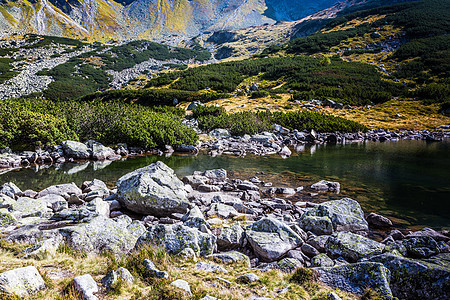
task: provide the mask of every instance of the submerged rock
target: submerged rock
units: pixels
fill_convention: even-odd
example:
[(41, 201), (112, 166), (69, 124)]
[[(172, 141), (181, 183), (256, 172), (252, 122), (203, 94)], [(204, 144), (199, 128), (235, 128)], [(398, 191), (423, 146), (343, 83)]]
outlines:
[(340, 266), (325, 268), (315, 268), (319, 275), (318, 280), (333, 288), (337, 288), (354, 294), (363, 295), (366, 289), (370, 288), (376, 291), (385, 299), (393, 299), (392, 292), (389, 285), (390, 277), (390, 271), (380, 263), (368, 262), (360, 262), (362, 263), (349, 264)]
[(303, 242), (300, 236), (296, 233), (287, 225), (277, 220), (270, 218), (264, 218), (247, 227), (246, 232), (247, 238), (255, 253), (261, 258), (266, 261), (272, 261), (276, 260), (285, 254), (290, 250), (300, 246)]
[(184, 188), (183, 182), (176, 177), (173, 170), (160, 161), (158, 162), (134, 171), (123, 176), (117, 181), (117, 199), (123, 206), (132, 211), (142, 214), (148, 214), (158, 216), (168, 216), (173, 213), (186, 213), (190, 205), (187, 198), (187, 194)]

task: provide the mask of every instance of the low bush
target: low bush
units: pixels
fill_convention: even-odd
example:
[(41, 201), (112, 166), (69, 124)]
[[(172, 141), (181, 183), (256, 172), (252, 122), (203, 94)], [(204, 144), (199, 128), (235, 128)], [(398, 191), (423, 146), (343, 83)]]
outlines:
[(92, 139), (107, 145), (119, 143), (126, 143), (131, 146), (137, 146), (147, 148), (169, 145), (194, 144), (197, 140), (198, 136), (193, 130), (182, 125), (181, 120), (181, 113), (180, 109), (158, 107), (154, 110), (140, 105), (117, 102), (102, 102), (98, 101), (88, 102), (69, 101), (65, 102), (54, 102), (46, 100), (28, 99), (8, 100), (0, 102), (0, 147), (8, 146), (19, 149), (33, 149), (37, 146), (52, 146), (68, 139), (82, 141)]
[(302, 111), (290, 112), (269, 112), (265, 111), (257, 112), (241, 112), (230, 114), (225, 113), (218, 108), (214, 108), (202, 107), (200, 111), (193, 116), (197, 118), (200, 128), (207, 131), (219, 128), (224, 128), (230, 130), (231, 135), (255, 134), (270, 129), (271, 124), (279, 124), (289, 129), (306, 130), (314, 129), (319, 132), (351, 132), (366, 131), (369, 129), (362, 124), (339, 117), (313, 112)]

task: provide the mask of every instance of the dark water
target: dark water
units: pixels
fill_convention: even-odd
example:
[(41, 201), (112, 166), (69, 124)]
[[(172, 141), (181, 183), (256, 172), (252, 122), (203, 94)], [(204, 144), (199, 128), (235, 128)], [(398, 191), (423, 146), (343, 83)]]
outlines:
[[(305, 186), (322, 179), (332, 180), (341, 182), (341, 193), (337, 195), (325, 193), (311, 199), (315, 201), (323, 201), (345, 197), (350, 197), (358, 201), (366, 212), (377, 212), (390, 217), (402, 228), (415, 229), (427, 226), (439, 229), (450, 229), (450, 142), (438, 143), (427, 143), (423, 141), (401, 141), (382, 143), (367, 143), (307, 148), (287, 159), (276, 156), (264, 157), (248, 156), (244, 158), (223, 156), (213, 158), (206, 155), (200, 155), (195, 157), (183, 156), (160, 157), (154, 156), (139, 157), (107, 164), (89, 162), (83, 165), (77, 164), (66, 164), (58, 166), (46, 166), (38, 170), (31, 168), (12, 171), (0, 175), (0, 183), (10, 181), (14, 182), (22, 189), (33, 189), (38, 191), (53, 184), (73, 182), (80, 184), (84, 181), (97, 178), (112, 184), (122, 175), (156, 161), (161, 160), (175, 170), (179, 176), (191, 174), (196, 170), (219, 168), (227, 169), (231, 178), (247, 179), (257, 174), (260, 179), (273, 182), (275, 186)], [(295, 200), (312, 200), (301, 195)]]

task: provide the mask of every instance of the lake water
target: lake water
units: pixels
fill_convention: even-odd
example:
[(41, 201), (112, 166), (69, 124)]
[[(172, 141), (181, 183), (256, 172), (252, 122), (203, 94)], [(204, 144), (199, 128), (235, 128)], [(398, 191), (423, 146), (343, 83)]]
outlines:
[(54, 184), (74, 182), (79, 185), (84, 181), (96, 178), (103, 180), (112, 186), (119, 177), (131, 171), (159, 160), (171, 167), (180, 177), (194, 172), (217, 168), (227, 169), (230, 178), (248, 179), (256, 174), (261, 180), (273, 182), (274, 186), (308, 186), (321, 179), (341, 182), (341, 193), (337, 195), (329, 193), (321, 193), (317, 196), (311, 197), (307, 195), (308, 189), (291, 199), (318, 202), (349, 197), (358, 201), (366, 212), (376, 212), (390, 217), (398, 227), (406, 229), (418, 229), (426, 226), (438, 229), (450, 229), (450, 142), (430, 143), (423, 141), (382, 142), (369, 142), (357, 144), (316, 146), (299, 149), (290, 158), (284, 159), (278, 156), (260, 157), (256, 156), (236, 157), (227, 156), (211, 157), (206, 155), (161, 157), (157, 156), (146, 156), (130, 158), (126, 160), (105, 163), (95, 162), (87, 162), (83, 164), (65, 164), (57, 166), (45, 166), (14, 170), (0, 175), (0, 183), (12, 181), (22, 189), (33, 189), (38, 191)]

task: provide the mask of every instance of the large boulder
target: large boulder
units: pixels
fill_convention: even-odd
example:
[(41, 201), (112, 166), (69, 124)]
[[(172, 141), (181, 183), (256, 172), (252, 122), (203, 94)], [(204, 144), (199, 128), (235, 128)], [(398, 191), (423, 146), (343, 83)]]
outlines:
[(12, 198), (4, 194), (0, 194), (0, 209), (3, 208), (8, 208), (12, 206), (15, 202), (16, 201)]
[(62, 196), (63, 198), (67, 200), (69, 199), (71, 195), (75, 195), (78, 196), (82, 194), (82, 190), (81, 189), (77, 187), (75, 183), (69, 183), (71, 184), (66, 184), (54, 185), (47, 188), (43, 190), (38, 194), (37, 198), (40, 198), (50, 194)]
[(391, 275), (390, 286), (394, 296), (403, 299), (447, 299), (450, 292), (450, 253), (437, 254), (432, 258), (420, 260), (407, 258), (400, 256), (389, 254), (383, 254), (370, 258), (370, 261), (382, 263), (385, 267), (391, 271)]
[(100, 143), (96, 142), (92, 142), (88, 144), (90, 150), (92, 154), (91, 155), (92, 159), (101, 161), (104, 160), (108, 159), (110, 157), (115, 157), (116, 153), (113, 149), (105, 146)]
[(137, 247), (147, 244), (160, 244), (164, 246), (167, 252), (175, 254), (178, 254), (186, 248), (190, 248), (197, 254), (195, 255), (206, 256), (211, 255), (214, 251), (216, 247), (216, 237), (211, 234), (200, 232), (197, 228), (192, 228), (179, 224), (166, 225), (158, 224), (148, 228), (146, 232), (140, 236), (136, 244)]
[(262, 219), (252, 224), (246, 228), (246, 233), (248, 241), (256, 254), (265, 261), (272, 261), (276, 260), (285, 254), (290, 250), (296, 248), (302, 244), (303, 244), (303, 239), (288, 226), (280, 221), (272, 218), (262, 218)]
[(243, 246), (245, 243), (245, 233), (243, 229), (240, 225), (235, 223), (232, 226), (225, 228), (220, 229), (220, 232), (217, 237), (217, 243), (219, 250), (232, 249), (234, 249)]
[(39, 199), (34, 199), (26, 197), (21, 197), (12, 205), (10, 209), (13, 214), (17, 217), (21, 218), (32, 217), (49, 217), (52, 213), (52, 209), (48, 208), (47, 204), (48, 203)]
[(183, 182), (176, 177), (173, 170), (160, 161), (146, 167), (136, 170), (121, 177), (117, 183), (117, 198), (122, 205), (128, 209), (141, 214), (149, 214), (157, 216), (168, 216), (173, 213), (186, 213), (190, 205), (187, 198), (187, 194), (184, 188)]
[(63, 141), (62, 144), (63, 149), (64, 153), (65, 156), (77, 159), (88, 159), (90, 158), (90, 154), (87, 145), (84, 144), (80, 142), (72, 141)]
[(123, 215), (113, 219), (110, 219), (103, 216), (99, 216), (95, 218), (90, 222), (86, 224), (64, 228), (60, 230), (68, 243), (74, 248), (90, 253), (99, 253), (104, 250), (109, 251), (115, 254), (122, 254), (127, 252), (134, 248), (137, 240), (141, 235), (145, 233), (145, 227), (140, 221), (132, 221), (130, 217)]
[(311, 222), (302, 221), (310, 216), (321, 217), (325, 217), (329, 219), (333, 225), (334, 231), (352, 231), (350, 232), (364, 231), (368, 231), (368, 223), (364, 218), (364, 214), (358, 202), (349, 198), (342, 198), (344, 199), (330, 201), (322, 203), (316, 206), (303, 214), (299, 221), (301, 226), (303, 223), (308, 224)]
[(368, 287), (376, 291), (381, 295), (383, 299), (392, 299), (393, 297), (389, 284), (390, 278), (390, 271), (380, 263), (368, 262), (362, 262), (360, 263), (350, 264), (332, 267), (323, 267), (314, 269), (319, 273), (318, 280), (333, 288), (338, 288), (353, 294), (362, 295)]
[(0, 294), (4, 293), (7, 294), (14, 294), (21, 297), (25, 297), (34, 294), (40, 290), (45, 289), (45, 284), (43, 279), (36, 268), (33, 266), (28, 266), (7, 271), (0, 274)]
[(384, 247), (383, 244), (377, 242), (359, 235), (348, 232), (338, 232), (330, 236), (326, 243), (325, 248), (328, 254), (333, 257), (342, 257), (351, 262), (355, 262), (362, 258), (368, 257), (382, 253)]
[(329, 235), (333, 233), (334, 231), (333, 224), (330, 219), (329, 217), (324, 217), (316, 216), (310, 215), (312, 216), (305, 216), (300, 219), (298, 223), (301, 228), (306, 231), (310, 231), (317, 235)]

